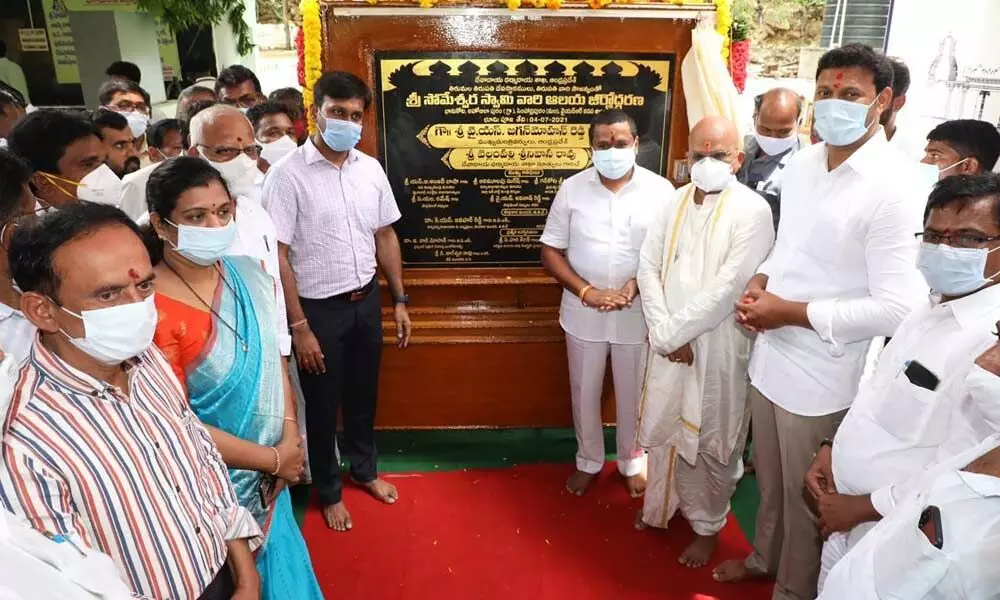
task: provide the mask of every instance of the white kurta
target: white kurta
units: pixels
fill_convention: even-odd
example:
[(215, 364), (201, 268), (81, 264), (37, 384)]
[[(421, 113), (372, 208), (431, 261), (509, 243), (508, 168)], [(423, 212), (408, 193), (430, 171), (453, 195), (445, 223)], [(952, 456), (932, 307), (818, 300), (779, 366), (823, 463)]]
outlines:
[[(715, 465), (722, 469), (729, 467), (735, 450), (741, 445), (746, 429), (747, 366), (751, 341), (736, 321), (732, 310), (746, 284), (770, 250), (775, 238), (770, 208), (758, 194), (734, 181), (720, 194), (707, 196), (701, 208), (694, 204), (692, 185), (682, 188), (652, 223), (641, 252), (638, 278), (644, 313), (649, 325), (650, 348), (641, 403), (638, 439), (641, 446), (652, 449), (671, 448), (668, 458), (672, 465), (663, 471), (664, 478), (673, 479), (675, 456), (697, 469), (701, 465)], [(671, 481), (653, 481), (652, 473), (647, 494), (648, 503), (667, 507), (664, 523), (676, 508)], [(695, 358), (692, 366), (672, 362), (665, 356), (690, 342)], [(733, 476), (719, 474), (718, 480), (732, 480)], [(712, 460), (699, 462), (699, 453)]]

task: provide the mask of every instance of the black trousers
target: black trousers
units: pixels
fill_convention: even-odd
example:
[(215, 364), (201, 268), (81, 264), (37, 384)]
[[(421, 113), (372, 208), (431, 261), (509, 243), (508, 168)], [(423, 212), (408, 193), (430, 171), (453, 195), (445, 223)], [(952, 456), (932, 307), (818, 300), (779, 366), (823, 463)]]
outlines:
[[(299, 298), (311, 329), (318, 339), (325, 361), (326, 372), (317, 376), (299, 369), (300, 380), (306, 404), (307, 439), (312, 480), (323, 505), (335, 504), (341, 501), (343, 487), (336, 455), (336, 447), (349, 463), (351, 477), (363, 484), (377, 478), (377, 454), (374, 436), (374, 427), (383, 331), (378, 286), (376, 282), (365, 298), (355, 302), (343, 297), (320, 299)], [(343, 432), (338, 435), (338, 410), (343, 414)]]
[(228, 563), (224, 562), (220, 570), (212, 581), (199, 597), (199, 600), (230, 600), (235, 590), (235, 586)]

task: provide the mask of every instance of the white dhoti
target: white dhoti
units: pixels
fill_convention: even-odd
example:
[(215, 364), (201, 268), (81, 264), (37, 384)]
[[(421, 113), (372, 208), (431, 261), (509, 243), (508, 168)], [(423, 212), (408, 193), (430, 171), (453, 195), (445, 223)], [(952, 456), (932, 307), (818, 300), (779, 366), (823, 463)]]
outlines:
[(601, 403), (607, 362), (610, 353), (616, 406), (618, 469), (624, 476), (630, 477), (641, 473), (644, 463), (644, 453), (636, 442), (637, 408), (644, 361), (645, 348), (643, 344), (616, 344), (605, 342), (590, 342), (568, 334), (566, 338), (574, 425), (578, 446), (576, 465), (578, 470), (591, 474), (600, 473), (605, 461), (605, 453)]
[[(741, 454), (734, 454), (727, 463), (721, 463), (709, 454), (699, 453), (693, 466), (676, 457), (676, 447), (661, 446), (648, 450), (648, 480), (643, 509), (643, 522), (651, 526), (666, 528), (668, 521), (678, 509), (698, 536), (708, 536), (716, 534), (725, 526), (730, 509), (730, 500), (743, 474)], [(674, 472), (670, 477), (671, 467)]]
[[(693, 186), (680, 189), (677, 197), (651, 225), (641, 252), (638, 279), (650, 334), (650, 348), (640, 403), (639, 444), (651, 453), (642, 519), (649, 526), (665, 527), (678, 508), (699, 535), (714, 535), (725, 525), (731, 496), (743, 472), (741, 460), (749, 418), (747, 407), (747, 370), (751, 341), (735, 321), (732, 309), (747, 283), (770, 250), (774, 237), (770, 208), (760, 196), (734, 181), (719, 195), (706, 195), (702, 205), (695, 204)], [(667, 357), (688, 344), (695, 360), (690, 366)]]

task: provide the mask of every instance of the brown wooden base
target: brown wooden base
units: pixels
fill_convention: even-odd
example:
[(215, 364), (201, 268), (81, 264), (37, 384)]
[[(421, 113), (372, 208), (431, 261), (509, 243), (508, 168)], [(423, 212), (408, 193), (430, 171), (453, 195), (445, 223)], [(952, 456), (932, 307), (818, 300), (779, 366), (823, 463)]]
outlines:
[[(415, 270), (407, 273), (406, 284), (411, 303), (410, 313), (413, 329), (410, 347), (404, 350), (395, 347), (395, 326), (390, 304), (384, 306), (385, 344), (382, 361), (377, 425), (381, 428), (506, 427), (571, 427), (572, 420), (564, 333), (558, 323), (559, 286), (539, 269), (479, 269), (467, 272), (452, 270)], [(615, 420), (609, 368), (604, 403), (605, 422)]]

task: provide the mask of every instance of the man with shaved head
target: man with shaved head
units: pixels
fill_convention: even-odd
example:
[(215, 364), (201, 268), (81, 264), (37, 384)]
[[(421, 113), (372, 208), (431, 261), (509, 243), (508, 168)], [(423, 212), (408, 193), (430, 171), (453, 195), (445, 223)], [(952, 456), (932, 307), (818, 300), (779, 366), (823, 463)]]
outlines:
[(734, 304), (771, 249), (775, 233), (768, 203), (734, 177), (744, 158), (735, 124), (721, 117), (708, 117), (697, 123), (690, 133), (688, 158), (692, 182), (678, 191), (653, 220), (641, 250), (637, 277), (649, 334), (650, 349), (641, 408), (638, 441), (649, 450), (647, 493), (637, 527), (665, 527), (678, 508), (691, 525), (697, 537), (678, 560), (693, 569), (709, 562), (730, 509), (729, 501), (743, 472), (741, 459), (748, 423), (746, 372), (751, 342), (734, 319)]
[(744, 144), (746, 158), (737, 173), (737, 180), (758, 193), (767, 201), (772, 211), (774, 227), (778, 228), (782, 173), (789, 160), (801, 148), (798, 133), (798, 124), (802, 108), (802, 97), (789, 88), (775, 88), (755, 98), (754, 123), (754, 133), (746, 137)]

